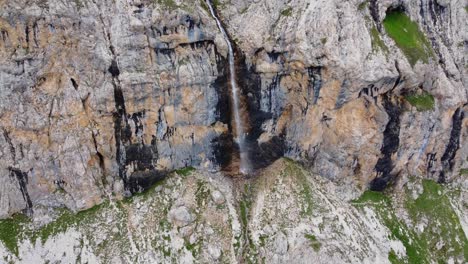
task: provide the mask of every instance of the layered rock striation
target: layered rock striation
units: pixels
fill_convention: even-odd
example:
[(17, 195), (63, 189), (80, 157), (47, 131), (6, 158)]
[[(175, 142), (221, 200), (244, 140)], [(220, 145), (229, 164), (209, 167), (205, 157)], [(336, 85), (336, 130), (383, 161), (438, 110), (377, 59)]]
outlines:
[[(111, 195), (129, 195), (144, 189), (175, 169), (191, 166), (216, 171), (229, 166), (236, 158), (237, 146), (233, 143), (226, 43), (203, 2), (131, 0), (16, 1), (0, 0), (0, 218), (20, 211), (33, 212), (35, 206), (57, 207), (64, 206), (74, 210), (89, 208)], [(243, 117), (249, 130), (248, 143), (251, 158), (257, 170), (284, 156), (300, 161), (319, 175), (352, 186), (381, 190), (411, 175), (466, 186), (468, 162), (467, 125), (468, 78), (466, 57), (468, 33), (468, 13), (462, 1), (423, 0), (419, 1), (312, 1), (216, 1), (216, 8), (232, 41), (236, 43), (237, 75), (247, 116)]]

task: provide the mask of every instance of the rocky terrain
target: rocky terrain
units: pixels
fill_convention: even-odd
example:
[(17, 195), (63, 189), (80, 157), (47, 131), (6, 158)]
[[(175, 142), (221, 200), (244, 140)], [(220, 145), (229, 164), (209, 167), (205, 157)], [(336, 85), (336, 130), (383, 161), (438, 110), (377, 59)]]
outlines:
[[(339, 185), (309, 172), (305, 168), (290, 160), (278, 160), (254, 179), (238, 180), (218, 174), (203, 173), (187, 169), (178, 171), (144, 193), (122, 201), (110, 201), (76, 215), (68, 211), (52, 212), (48, 208), (38, 208), (32, 221), (21, 217), (10, 220), (10, 234), (16, 235), (4, 241), (6, 246), (0, 246), (0, 254), (6, 263), (285, 263), (464, 263), (468, 257), (468, 242), (466, 235), (468, 224), (467, 189), (453, 186), (440, 187), (436, 182), (411, 178), (400, 192), (384, 194), (367, 190), (362, 196), (354, 198), (346, 185)], [(37, 228), (55, 214), (56, 220)], [(0, 223), (0, 230), (6, 231), (6, 223)]]
[(468, 187), (468, 2), (461, 0), (274, 0), (217, 0), (212, 2), (235, 48), (237, 82), (241, 90), (242, 120), (248, 133), (247, 142), (250, 159), (256, 172), (248, 178), (236, 176), (239, 151), (233, 136), (232, 101), (229, 84), (228, 47), (204, 0), (0, 0), (0, 220), (0, 262), (79, 262), (83, 263), (230, 262), (383, 263), (464, 263), (468, 259), (466, 191)]

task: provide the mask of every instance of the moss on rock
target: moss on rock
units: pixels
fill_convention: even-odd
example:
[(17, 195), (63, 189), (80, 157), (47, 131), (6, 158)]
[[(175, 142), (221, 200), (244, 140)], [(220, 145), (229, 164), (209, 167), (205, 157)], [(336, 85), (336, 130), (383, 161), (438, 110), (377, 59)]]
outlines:
[(384, 27), (388, 35), (394, 40), (396, 44), (402, 51), (407, 58), (410, 64), (413, 66), (420, 60), (424, 63), (428, 63), (430, 58), (434, 58), (434, 53), (431, 45), (427, 38), (420, 30), (417, 24), (410, 19), (403, 11), (389, 11), (383, 22)]

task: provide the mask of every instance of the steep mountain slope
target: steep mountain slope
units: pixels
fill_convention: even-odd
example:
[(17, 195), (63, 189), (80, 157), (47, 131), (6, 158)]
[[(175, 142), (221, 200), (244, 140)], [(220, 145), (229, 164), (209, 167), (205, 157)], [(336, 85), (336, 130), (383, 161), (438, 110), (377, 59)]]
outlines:
[(5, 262), (26, 263), (45, 263), (58, 261), (64, 263), (240, 263), (437, 263), (462, 263), (468, 259), (468, 240), (463, 230), (467, 228), (467, 189), (448, 187), (441, 187), (429, 180), (415, 180), (405, 183), (402, 193), (390, 194), (367, 192), (359, 198), (348, 201), (353, 195), (348, 186), (336, 184), (311, 173), (301, 166), (289, 160), (279, 160), (251, 180), (233, 180), (218, 174), (208, 174), (190, 170), (179, 171), (143, 194), (123, 201), (114, 201), (74, 215), (67, 211), (59, 212), (57, 219), (39, 228), (34, 228), (51, 213), (44, 209), (37, 214), (34, 222), (24, 220), (16, 226), (17, 241), (5, 241), (6, 222), (0, 222), (0, 239), (6, 246), (0, 245), (0, 254)]

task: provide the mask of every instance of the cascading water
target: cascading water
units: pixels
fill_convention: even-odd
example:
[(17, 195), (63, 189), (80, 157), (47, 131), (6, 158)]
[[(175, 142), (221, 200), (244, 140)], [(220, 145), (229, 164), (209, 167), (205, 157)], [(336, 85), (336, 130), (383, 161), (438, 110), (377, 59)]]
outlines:
[(240, 100), (239, 95), (239, 88), (236, 81), (235, 60), (233, 47), (231, 42), (222, 24), (216, 14), (210, 0), (206, 0), (206, 2), (212, 15), (216, 22), (228, 46), (228, 53), (231, 90), (232, 95), (233, 107), (234, 118), (235, 124), (235, 139), (239, 147), (240, 157), (240, 172), (244, 174), (250, 173), (252, 169), (249, 158), (246, 142), (246, 136), (245, 129), (243, 125), (240, 112), (241, 112)]

